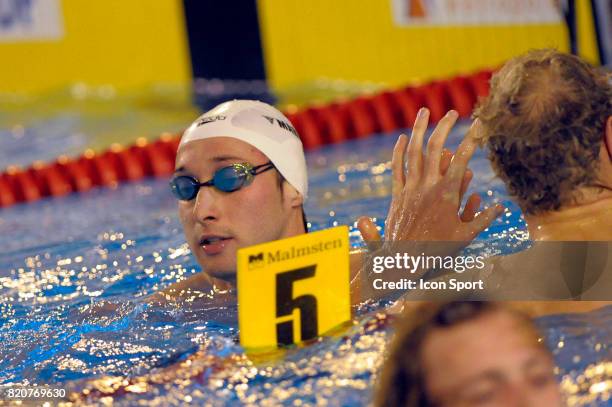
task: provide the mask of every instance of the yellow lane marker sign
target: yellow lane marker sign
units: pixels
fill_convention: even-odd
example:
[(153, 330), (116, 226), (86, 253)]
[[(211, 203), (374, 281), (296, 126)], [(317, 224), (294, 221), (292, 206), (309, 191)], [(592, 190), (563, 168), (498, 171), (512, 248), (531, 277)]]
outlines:
[(349, 254), (348, 227), (343, 226), (249, 247), (238, 250), (238, 275), (237, 279), (239, 316), (240, 342), (243, 348), (268, 350), (279, 345), (288, 345), (315, 338), (350, 319)]

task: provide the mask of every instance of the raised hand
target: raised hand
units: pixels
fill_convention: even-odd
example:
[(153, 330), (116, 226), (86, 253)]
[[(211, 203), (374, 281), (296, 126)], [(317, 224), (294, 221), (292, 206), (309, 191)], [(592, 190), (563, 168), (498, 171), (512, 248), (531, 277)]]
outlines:
[[(499, 205), (487, 208), (476, 215), (481, 200), (477, 194), (473, 194), (468, 198), (463, 211), (459, 212), (463, 197), (473, 175), (467, 166), (476, 148), (476, 144), (473, 137), (479, 126), (479, 121), (475, 121), (454, 155), (444, 148), (444, 143), (458, 116), (455, 111), (450, 111), (437, 125), (427, 144), (426, 153), (422, 150), (424, 136), (428, 126), (429, 111), (424, 107), (419, 112), (413, 128), (410, 140), (404, 135), (400, 136), (394, 148), (392, 160), (392, 199), (385, 225), (385, 241), (462, 241), (469, 242), (490, 225), (493, 220), (503, 212), (503, 207)], [(358, 227), (366, 241), (375, 241), (381, 239), (375, 226), (369, 218), (363, 217), (358, 220)], [(406, 158), (408, 163), (407, 174), (405, 168)]]

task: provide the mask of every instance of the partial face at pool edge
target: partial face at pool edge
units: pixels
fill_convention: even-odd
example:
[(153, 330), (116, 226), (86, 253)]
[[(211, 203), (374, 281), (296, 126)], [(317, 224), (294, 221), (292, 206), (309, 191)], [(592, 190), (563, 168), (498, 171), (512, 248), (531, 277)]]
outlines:
[[(201, 187), (195, 200), (178, 202), (179, 215), (187, 241), (198, 262), (206, 272), (215, 277), (233, 279), (236, 271), (236, 252), (240, 248), (301, 234), (301, 212), (302, 196), (286, 182), (280, 190), (276, 170), (271, 170), (255, 176), (251, 184), (231, 193), (222, 192), (212, 187)], [(218, 169), (236, 163), (248, 163), (254, 166), (266, 163), (270, 160), (259, 150), (247, 143), (233, 138), (223, 137), (217, 137), (208, 139), (191, 141), (180, 147), (176, 161), (176, 174), (193, 176), (200, 182), (208, 181)]]
[(436, 329), (426, 337), (421, 353), (427, 392), (431, 400), (440, 401), (440, 406), (563, 406), (561, 394), (553, 373), (554, 365), (551, 355), (538, 340), (538, 335), (526, 322), (511, 312), (497, 310), (450, 328)]

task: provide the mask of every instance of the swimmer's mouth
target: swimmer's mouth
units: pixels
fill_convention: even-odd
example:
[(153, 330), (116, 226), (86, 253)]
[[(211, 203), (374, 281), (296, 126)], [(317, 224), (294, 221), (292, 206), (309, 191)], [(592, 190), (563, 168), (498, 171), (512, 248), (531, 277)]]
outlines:
[(205, 236), (201, 238), (199, 243), (201, 246), (205, 246), (214, 244), (220, 242), (231, 239), (231, 237), (211, 236)]

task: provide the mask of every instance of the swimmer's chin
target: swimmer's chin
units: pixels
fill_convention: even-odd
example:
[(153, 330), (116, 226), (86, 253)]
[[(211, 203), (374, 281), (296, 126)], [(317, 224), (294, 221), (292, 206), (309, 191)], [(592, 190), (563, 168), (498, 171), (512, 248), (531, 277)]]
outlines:
[(216, 280), (221, 280), (221, 282), (228, 283), (234, 286), (235, 288), (236, 284), (237, 277), (237, 273), (234, 269), (230, 271), (207, 271), (208, 274)]

